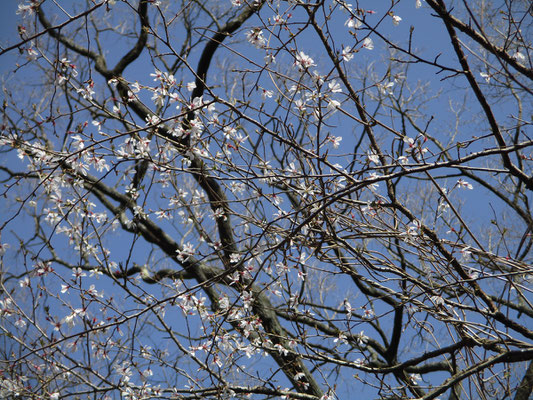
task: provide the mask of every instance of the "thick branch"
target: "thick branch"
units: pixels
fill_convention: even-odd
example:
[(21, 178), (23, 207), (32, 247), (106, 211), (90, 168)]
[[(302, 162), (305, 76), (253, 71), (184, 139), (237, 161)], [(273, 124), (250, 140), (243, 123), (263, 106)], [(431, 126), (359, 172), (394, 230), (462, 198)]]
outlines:
[(116, 65), (112, 71), (113, 76), (120, 76), (126, 67), (138, 58), (146, 45), (148, 36), (149, 24), (147, 12), (147, 8), (148, 0), (141, 0), (139, 4), (138, 11), (141, 23), (141, 27), (138, 40), (132, 49), (125, 55), (121, 59)]

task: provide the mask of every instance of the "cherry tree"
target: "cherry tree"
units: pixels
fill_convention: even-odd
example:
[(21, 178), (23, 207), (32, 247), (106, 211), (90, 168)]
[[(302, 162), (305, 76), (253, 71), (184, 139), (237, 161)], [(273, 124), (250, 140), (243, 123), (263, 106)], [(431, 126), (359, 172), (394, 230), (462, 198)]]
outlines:
[(10, 399), (347, 399), (528, 399), (533, 389), (533, 297), (531, 292), (533, 231), (532, 44), (533, 11), (528, 1), (404, 0), (400, 1), (282, 0), (88, 0), (84, 1), (26, 0), (17, 5), (18, 31), (3, 40), (0, 54), (5, 62), (0, 144), (2, 211), (0, 221), (0, 395)]

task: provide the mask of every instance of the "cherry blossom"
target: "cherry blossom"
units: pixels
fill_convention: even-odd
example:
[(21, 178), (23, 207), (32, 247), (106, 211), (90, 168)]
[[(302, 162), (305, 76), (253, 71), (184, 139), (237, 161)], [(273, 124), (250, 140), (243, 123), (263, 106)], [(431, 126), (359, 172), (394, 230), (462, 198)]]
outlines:
[(327, 109), (331, 112), (335, 112), (339, 107), (340, 109), (341, 104), (339, 101), (332, 99), (330, 99), (328, 103)]
[(190, 256), (194, 255), (195, 251), (194, 250), (194, 246), (189, 242), (187, 242), (187, 243), (183, 245), (182, 249), (180, 249), (176, 250), (176, 256), (179, 261), (186, 261)]
[(148, 115), (146, 118), (147, 125), (158, 125), (160, 122), (160, 118), (155, 115)]
[(459, 179), (457, 182), (457, 186), (460, 188), (468, 189), (471, 190), (473, 189), (473, 185), (466, 181), (462, 179)]
[(274, 94), (273, 91), (264, 89), (261, 89), (261, 95), (263, 100), (265, 100), (267, 98), (272, 98), (273, 94)]
[(374, 45), (373, 41), (370, 37), (366, 37), (363, 41), (363, 43), (362, 47), (368, 50), (372, 50), (374, 49)]
[(354, 54), (351, 47), (344, 47), (341, 55), (344, 61), (347, 62), (353, 59), (354, 55)]
[(266, 41), (263, 35), (263, 31), (259, 28), (256, 28), (251, 30), (246, 33), (247, 40), (253, 45), (258, 48), (261, 48), (265, 46), (266, 42)]
[(3, 256), (8, 248), (10, 248), (10, 245), (7, 243), (0, 243), (0, 256)]
[(234, 253), (230, 255), (230, 262), (233, 263), (238, 263), (242, 257), (240, 254)]
[(313, 59), (307, 55), (302, 51), (301, 51), (295, 55), (296, 60), (294, 64), (295, 64), (301, 72), (302, 71), (306, 70), (309, 68), (316, 65)]
[(357, 29), (361, 27), (362, 25), (362, 21), (358, 18), (354, 16), (351, 16), (345, 23), (346, 26), (351, 29)]
[(396, 15), (394, 15), (392, 16), (393, 24), (396, 26), (398, 26), (402, 20), (402, 18)]
[(480, 72), (480, 76), (487, 82), (485, 83), (490, 83), (491, 77), (491, 75), (487, 73), (483, 72)]

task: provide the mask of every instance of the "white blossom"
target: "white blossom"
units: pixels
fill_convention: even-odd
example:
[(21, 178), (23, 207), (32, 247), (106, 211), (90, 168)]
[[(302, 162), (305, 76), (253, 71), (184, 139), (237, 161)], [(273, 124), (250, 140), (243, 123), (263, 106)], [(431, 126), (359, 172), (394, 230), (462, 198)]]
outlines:
[(473, 185), (466, 181), (462, 179), (459, 179), (457, 182), (457, 186), (461, 188), (472, 190), (473, 189)]
[(296, 56), (296, 60), (294, 64), (297, 66), (300, 71), (303, 71), (311, 67), (316, 65), (313, 59), (307, 55), (302, 51), (300, 51)]
[(367, 49), (368, 50), (373, 50), (374, 48), (373, 40), (369, 37), (366, 37), (363, 42), (363, 46), (362, 47)]
[(487, 73), (483, 72), (480, 72), (480, 76), (487, 82), (485, 83), (490, 83), (491, 77), (491, 75)]
[(263, 31), (259, 28), (254, 28), (246, 33), (247, 39), (251, 44), (258, 48), (261, 48), (265, 46), (266, 42), (266, 40), (263, 35)]

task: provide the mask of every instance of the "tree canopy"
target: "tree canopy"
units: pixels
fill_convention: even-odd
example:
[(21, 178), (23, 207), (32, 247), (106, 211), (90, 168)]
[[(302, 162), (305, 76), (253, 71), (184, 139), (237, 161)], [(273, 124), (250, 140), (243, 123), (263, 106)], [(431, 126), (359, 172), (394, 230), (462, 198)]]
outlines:
[(533, 8), (528, 0), (476, 1), (456, 0), (346, 1), (336, 0), (75, 0), (25, 0), (17, 5), (18, 32), (11, 32), (1, 42), (3, 103), (0, 143), (1, 214), (0, 219), (0, 397), (11, 399), (374, 399), (529, 399), (533, 388), (533, 212), (533, 101)]

